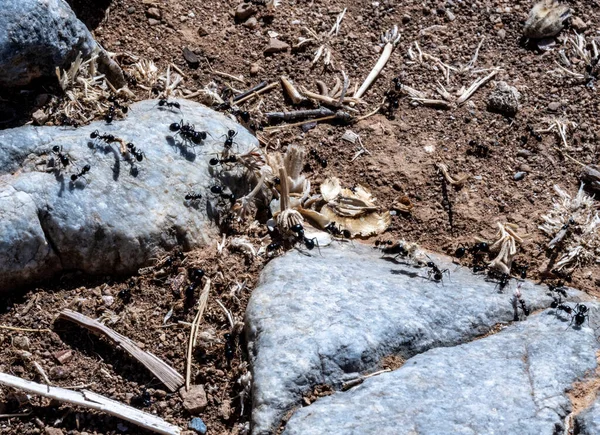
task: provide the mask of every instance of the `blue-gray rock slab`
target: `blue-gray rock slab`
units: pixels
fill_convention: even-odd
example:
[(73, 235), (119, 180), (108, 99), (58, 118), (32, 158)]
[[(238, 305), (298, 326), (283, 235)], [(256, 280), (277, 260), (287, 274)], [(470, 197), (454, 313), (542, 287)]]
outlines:
[(83, 58), (88, 57), (97, 46), (91, 34), (83, 23), (78, 20), (65, 0), (2, 0), (0, 10), (0, 87), (24, 86), (37, 77), (55, 77), (55, 67), (66, 69), (81, 51)]
[[(163, 251), (179, 246), (186, 250), (201, 246), (217, 237), (217, 229), (208, 216), (209, 204), (217, 200), (207, 189), (217, 181), (211, 176), (208, 160), (223, 150), (223, 136), (230, 128), (238, 132), (232, 151), (243, 152), (259, 145), (256, 138), (241, 126), (225, 116), (194, 102), (179, 100), (183, 111), (167, 110), (158, 106), (154, 99), (131, 105), (128, 118), (108, 124), (99, 121), (77, 129), (66, 127), (21, 127), (0, 132), (0, 289), (5, 290), (34, 283), (63, 271), (80, 271), (91, 274), (128, 274), (147, 264)], [(170, 124), (183, 120), (195, 125), (196, 129), (211, 133), (202, 145), (187, 149), (169, 128)], [(124, 159), (118, 141), (110, 144), (89, 137), (94, 130), (115, 136), (133, 144), (145, 154), (143, 160), (132, 165)], [(70, 160), (68, 167), (58, 170), (47, 169), (48, 164), (59, 160), (52, 150), (57, 145)], [(185, 194), (192, 190), (202, 195), (202, 200), (192, 204), (184, 200)], [(83, 170), (86, 165), (90, 165), (89, 173), (72, 183), (71, 176)]]
[[(318, 384), (328, 384), (339, 390), (342, 383), (361, 374), (379, 369), (383, 358), (390, 355), (398, 355), (406, 359), (432, 348), (454, 346), (488, 333), (495, 325), (513, 322), (515, 314), (511, 301), (515, 280), (502, 292), (496, 282), (487, 281), (483, 275), (475, 275), (467, 267), (458, 267), (447, 259), (432, 256), (439, 267), (451, 271), (440, 283), (428, 279), (427, 270), (382, 257), (380, 251), (358, 243), (335, 243), (319, 252), (292, 251), (270, 262), (261, 275), (259, 284), (252, 294), (245, 318), (253, 380), (253, 434), (271, 434), (279, 425), (284, 414), (300, 403), (302, 395)], [(521, 289), (522, 295), (531, 311), (548, 307), (552, 301), (545, 288), (524, 282)], [(572, 293), (571, 297), (576, 299), (580, 293)]]
[(309, 406), (298, 410), (289, 420), (283, 433), (287, 435), (335, 433), (341, 435), (373, 433), (401, 435), (418, 433), (424, 435), (456, 434), (535, 435), (565, 433), (565, 419), (571, 412), (572, 406), (567, 394), (574, 384), (596, 368), (596, 354), (598, 343), (594, 329), (586, 324), (582, 328), (566, 327), (569, 322), (555, 314), (554, 310), (547, 310), (532, 316), (526, 321), (517, 323), (494, 335), (460, 346), (433, 349), (410, 359), (398, 370), (366, 379), (361, 385), (351, 390), (320, 399)]
[(576, 433), (582, 435), (595, 435), (600, 434), (600, 397), (597, 397), (590, 407), (581, 412), (576, 418), (575, 421)]

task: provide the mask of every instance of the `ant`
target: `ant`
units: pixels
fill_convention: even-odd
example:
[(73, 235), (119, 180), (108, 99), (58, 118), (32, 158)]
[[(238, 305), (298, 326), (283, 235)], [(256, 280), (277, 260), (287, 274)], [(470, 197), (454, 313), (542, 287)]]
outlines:
[(516, 264), (513, 264), (512, 267), (522, 279), (526, 279), (527, 278), (527, 274), (528, 266), (520, 266)]
[(266, 248), (268, 252), (273, 252), (281, 248), (282, 247), (280, 243), (276, 242), (272, 242)]
[(175, 132), (183, 138), (186, 143), (191, 143), (198, 146), (201, 142), (207, 138), (207, 132), (201, 131), (195, 131), (195, 127), (187, 123), (186, 125), (182, 119), (180, 123), (172, 123), (169, 127), (171, 131)]
[(62, 153), (62, 147), (57, 145), (54, 145), (52, 149), (53, 153), (56, 154), (63, 168), (65, 168), (70, 164), (70, 160), (66, 154)]
[(81, 126), (81, 123), (75, 119), (74, 119), (63, 114), (61, 114), (60, 122), (62, 126), (69, 126), (77, 128), (77, 127)]
[(510, 275), (506, 273), (502, 273), (495, 270), (490, 270), (488, 273), (488, 277), (498, 280), (497, 286), (499, 287), (501, 293), (502, 291), (503, 293), (504, 288), (509, 284), (511, 277)]
[(202, 197), (202, 195), (198, 193), (191, 192), (185, 195), (185, 200), (190, 202), (194, 202), (199, 201)]
[(72, 182), (75, 182), (80, 177), (85, 179), (84, 175), (88, 173), (92, 167), (88, 164), (83, 167), (83, 168), (80, 172), (76, 174), (72, 174), (71, 177), (70, 176)]
[(466, 254), (467, 252), (467, 248), (466, 246), (461, 244), (455, 251), (454, 256), (459, 259), (463, 258)]
[(132, 404), (143, 407), (149, 407), (152, 403), (150, 394), (145, 388), (141, 395), (137, 396), (132, 399)]
[(398, 257), (405, 257), (408, 255), (408, 251), (405, 248), (403, 242), (397, 242), (395, 243), (389, 240), (387, 241), (379, 241), (379, 240), (375, 242), (376, 247), (382, 250), (383, 255), (395, 255), (394, 259)]
[(513, 293), (513, 296), (511, 300), (514, 310), (514, 319), (515, 321), (519, 320), (518, 311), (518, 306), (520, 305), (522, 311), (526, 318), (530, 313), (530, 308), (526, 304), (525, 300), (522, 297), (520, 289), (521, 289), (522, 283), (519, 283)]
[(315, 149), (311, 149), (310, 151), (310, 155), (320, 164), (322, 168), (326, 168), (328, 163), (326, 159), (320, 157), (320, 156), (316, 150)]
[(126, 288), (119, 291), (118, 296), (121, 300), (122, 298), (123, 303), (126, 304), (130, 303), (132, 298), (131, 290), (130, 288)]
[(574, 309), (574, 313), (569, 324), (569, 327), (574, 321), (576, 327), (582, 326), (587, 318), (589, 323), (589, 310), (586, 305), (577, 303)]
[(467, 154), (482, 158), (485, 158), (489, 156), (490, 150), (488, 146), (480, 143), (474, 140), (470, 140), (468, 144), (471, 148), (467, 150)]
[(132, 143), (127, 143), (126, 148), (127, 146), (128, 151), (135, 157), (138, 162), (142, 161), (145, 155), (146, 154), (142, 151), (136, 148), (136, 146)]
[(177, 109), (181, 110), (181, 108), (180, 103), (176, 102), (169, 102), (168, 100), (164, 99), (160, 99), (158, 103), (158, 106), (163, 107), (165, 106), (170, 109), (173, 108), (177, 108)]
[(97, 138), (104, 141), (108, 143), (114, 142), (118, 139), (113, 135), (109, 134), (100, 134), (98, 130), (96, 130), (90, 134), (90, 138), (95, 139)]
[(228, 194), (223, 191), (223, 187), (217, 184), (210, 187), (211, 194), (212, 193), (218, 195), (223, 199), (227, 199), (233, 202), (235, 199), (235, 195), (232, 193)]
[(351, 234), (349, 230), (345, 229), (342, 230), (341, 227), (336, 227), (335, 222), (330, 222), (324, 229), (330, 233), (335, 236), (341, 236), (344, 238), (350, 238)]
[(399, 108), (399, 104), (400, 92), (402, 89), (402, 84), (397, 76), (392, 81), (394, 85), (392, 89), (388, 90), (384, 93), (385, 99), (385, 106), (381, 108), (382, 113), (384, 113), (387, 119), (392, 120), (396, 119), (394, 114), (395, 110)]
[(540, 134), (534, 130), (532, 125), (528, 124), (526, 127), (526, 130), (539, 142), (543, 141), (542, 140), (542, 138), (541, 134)]
[(226, 135), (222, 135), (226, 137), (224, 144), (224, 148), (229, 149), (233, 146), (234, 142), (233, 140), (235, 136), (237, 136), (238, 133), (236, 131), (229, 129)]
[(305, 246), (308, 250), (312, 250), (316, 245), (320, 253), (320, 248), (318, 243), (318, 239), (315, 237), (311, 239), (306, 237), (304, 231), (304, 227), (300, 224), (296, 224), (291, 227), (291, 231), (295, 233), (298, 240), (303, 242)]
[(224, 354), (229, 364), (235, 355), (235, 337), (231, 334), (229, 333), (225, 333), (224, 335), (225, 341), (226, 339)]
[(478, 242), (470, 249), (470, 253), (474, 256), (481, 255), (481, 253), (488, 253), (489, 251), (489, 244), (485, 242)]
[[(443, 273), (447, 273), (449, 276), (449, 270), (447, 269), (441, 270), (433, 261), (429, 261), (425, 264), (431, 269), (428, 272), (428, 278), (431, 279), (432, 275), (434, 281), (438, 282), (442, 281), (443, 277)], [(432, 259), (428, 257), (430, 260)]]
[(237, 157), (234, 155), (230, 155), (230, 156), (223, 159), (215, 158), (213, 158), (209, 160), (209, 164), (212, 166), (221, 165), (229, 163), (234, 163), (237, 161)]
[(550, 272), (555, 275), (556, 275), (563, 280), (570, 283), (571, 281), (572, 283), (572, 278), (571, 274), (567, 273), (564, 272), (557, 269), (554, 269)]

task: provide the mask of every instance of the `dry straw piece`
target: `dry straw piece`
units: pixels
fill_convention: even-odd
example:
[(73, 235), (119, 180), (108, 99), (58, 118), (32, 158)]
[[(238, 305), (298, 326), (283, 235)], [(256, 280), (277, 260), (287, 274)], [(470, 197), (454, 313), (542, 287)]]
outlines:
[(517, 225), (508, 223), (504, 224), (498, 222), (499, 231), (497, 236), (498, 240), (491, 245), (490, 250), (492, 252), (498, 252), (497, 256), (489, 264), (489, 268), (496, 269), (503, 273), (509, 274), (512, 266), (512, 262), (517, 252), (517, 245), (523, 244), (526, 235), (519, 235), (516, 233)]

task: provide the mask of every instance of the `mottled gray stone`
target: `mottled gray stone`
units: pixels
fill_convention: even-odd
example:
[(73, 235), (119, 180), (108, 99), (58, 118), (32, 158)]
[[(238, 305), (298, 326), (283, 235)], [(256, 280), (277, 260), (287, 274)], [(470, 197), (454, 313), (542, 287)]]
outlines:
[(580, 435), (596, 435), (600, 434), (600, 397), (598, 397), (592, 405), (587, 409), (583, 411), (576, 417), (575, 422), (576, 427), (577, 431), (576, 433)]
[(567, 323), (556, 316), (553, 310), (546, 310), (489, 337), (456, 347), (434, 349), (412, 358), (396, 371), (366, 379), (363, 384), (347, 392), (333, 394), (297, 411), (288, 422), (284, 435), (336, 433), (340, 435), (372, 433), (383, 434), (413, 434), (430, 435), (449, 434), (550, 435), (564, 432), (564, 420), (572, 408), (567, 393), (574, 382), (583, 378), (587, 372), (595, 368), (598, 343), (593, 329), (587, 325), (579, 329), (571, 328), (565, 329)]
[(506, 82), (501, 81), (496, 84), (495, 89), (490, 94), (488, 98), (488, 109), (491, 111), (498, 112), (509, 116), (513, 116), (517, 113), (519, 106), (520, 94), (516, 88), (507, 84)]
[[(246, 322), (253, 375), (253, 430), (255, 434), (269, 433), (277, 427), (284, 414), (300, 402), (302, 394), (318, 384), (330, 384), (339, 389), (341, 382), (365, 372), (377, 369), (382, 358), (389, 355), (399, 355), (406, 359), (432, 348), (457, 345), (489, 332), (495, 325), (515, 320), (511, 301), (514, 282), (501, 294), (495, 282), (486, 282), (484, 275), (474, 275), (468, 268), (459, 268), (446, 260), (439, 260), (440, 268), (450, 268), (450, 277), (445, 276), (443, 284), (427, 280), (427, 268), (418, 268), (382, 257), (379, 251), (359, 243), (345, 244), (335, 242), (331, 247), (321, 248), (322, 256), (314, 250), (310, 254), (292, 251), (270, 263), (262, 273), (259, 285), (252, 294), (246, 314)], [(552, 301), (544, 288), (526, 282), (522, 288), (523, 297), (533, 310), (547, 307)]]
[[(246, 130), (228, 118), (197, 103), (181, 100), (182, 112), (162, 109), (152, 100), (131, 105), (127, 119), (107, 125), (102, 121), (77, 129), (62, 127), (22, 127), (0, 132), (0, 290), (34, 283), (63, 271), (80, 271), (92, 274), (124, 274), (134, 272), (162, 252), (180, 246), (186, 250), (200, 246), (217, 235), (217, 231), (208, 214), (209, 203), (217, 200), (206, 188), (216, 182), (209, 173), (208, 160), (223, 149), (223, 135), (230, 129), (237, 130), (233, 151), (243, 151), (258, 145), (256, 139)], [(172, 135), (169, 125), (182, 119), (211, 134), (203, 144), (187, 152)], [(118, 143), (109, 144), (89, 138), (93, 130), (111, 134), (135, 145), (145, 153), (144, 161), (135, 163), (138, 175), (120, 153)], [(51, 150), (57, 144), (73, 161), (66, 169), (48, 171), (48, 164), (57, 159)], [(186, 203), (183, 197), (191, 190), (201, 193), (204, 199), (195, 204)], [(72, 174), (82, 169), (88, 163), (91, 167), (88, 175), (74, 183), (69, 180)]]
[(88, 57), (97, 45), (92, 36), (84, 24), (78, 20), (68, 4), (63, 0), (3, 0), (0, 9), (0, 87), (19, 86), (28, 84), (32, 80), (39, 77), (55, 77), (55, 67), (67, 68), (80, 51), (84, 57)]

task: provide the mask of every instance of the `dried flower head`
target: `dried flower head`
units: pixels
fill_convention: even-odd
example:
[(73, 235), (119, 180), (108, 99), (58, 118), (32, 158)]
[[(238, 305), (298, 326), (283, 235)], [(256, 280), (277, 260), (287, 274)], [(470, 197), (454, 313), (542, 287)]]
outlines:
[(555, 0), (542, 0), (533, 6), (530, 12), (527, 20), (524, 26), (524, 37), (537, 39), (551, 37), (557, 35), (564, 27), (564, 23), (571, 15), (571, 11), (568, 5), (561, 4)]

